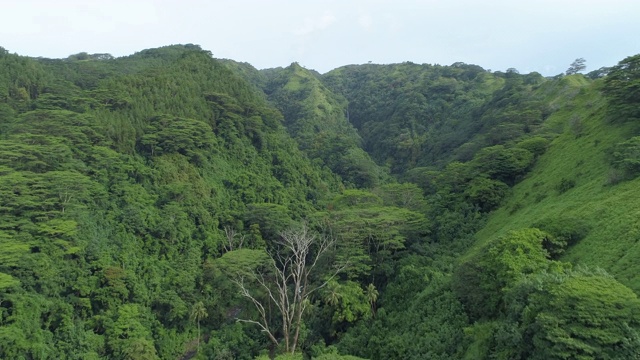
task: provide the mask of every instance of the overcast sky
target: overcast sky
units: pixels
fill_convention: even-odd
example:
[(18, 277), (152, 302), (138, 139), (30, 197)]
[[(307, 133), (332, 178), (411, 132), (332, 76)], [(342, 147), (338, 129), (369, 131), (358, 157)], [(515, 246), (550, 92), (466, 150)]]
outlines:
[(295, 61), (306, 67), (323, 73), (346, 64), (411, 62), (448, 65), (460, 61), (493, 70), (517, 69), (522, 73), (536, 71), (546, 75), (555, 75), (565, 71), (574, 59), (581, 57), (586, 59), (587, 71), (614, 65), (625, 57), (640, 53), (640, 0), (386, 0), (109, 0), (6, 0), (0, 5), (0, 46), (20, 55), (60, 58), (80, 52), (101, 53), (123, 56), (145, 49), (167, 45), (192, 43), (212, 52), (215, 57), (247, 62), (258, 68), (286, 66)]

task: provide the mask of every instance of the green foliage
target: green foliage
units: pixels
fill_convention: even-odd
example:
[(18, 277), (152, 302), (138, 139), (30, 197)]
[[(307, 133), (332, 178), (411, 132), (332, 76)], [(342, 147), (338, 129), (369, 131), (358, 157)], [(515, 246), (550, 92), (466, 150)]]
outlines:
[(344, 190), (341, 194), (336, 196), (331, 203), (332, 208), (336, 210), (340, 210), (346, 208), (354, 206), (361, 207), (365, 207), (378, 206), (383, 204), (382, 199), (378, 196), (368, 191), (360, 190)]
[[(302, 360), (304, 359), (302, 354), (297, 353), (295, 354), (280, 354), (273, 358), (275, 360)], [(266, 360), (270, 359), (270, 357), (265, 355), (257, 357), (256, 356), (255, 360)]]
[(467, 189), (464, 192), (465, 195), (472, 204), (478, 207), (483, 211), (488, 212), (498, 207), (501, 201), (507, 193), (509, 188), (506, 184), (500, 181), (478, 177), (470, 182)]
[(548, 234), (543, 241), (543, 246), (548, 252), (552, 258), (556, 259), (566, 251), (570, 247), (574, 245), (588, 235), (590, 227), (586, 221), (582, 219), (564, 216), (543, 218), (530, 226), (537, 228)]
[(456, 294), (463, 304), (469, 317), (474, 320), (491, 318), (497, 316), (504, 306), (503, 292), (514, 286), (523, 277), (549, 268), (548, 254), (541, 244), (548, 235), (537, 229), (524, 229), (512, 232), (491, 242), (481, 249), (475, 257), (467, 260), (459, 265), (454, 274), (454, 280), (453, 287)]
[(535, 156), (538, 157), (545, 153), (550, 143), (548, 139), (538, 136), (534, 137), (528, 138), (516, 143), (516, 147), (525, 149), (530, 152)]
[[(286, 263), (273, 262), (267, 254), (274, 254), (282, 231), (301, 219), (310, 219), (309, 226), (336, 240), (328, 255), (348, 270), (328, 279), (323, 271), (308, 279), (315, 284), (328, 283), (310, 295), (301, 328), (299, 352), (292, 357), (347, 358), (395, 359), (510, 358), (636, 358), (639, 352), (638, 327), (638, 265), (637, 140), (633, 123), (605, 123), (601, 119), (637, 119), (637, 55), (624, 60), (601, 81), (575, 75), (549, 80), (538, 74), (490, 73), (477, 66), (459, 63), (448, 66), (411, 64), (347, 66), (322, 75), (297, 66), (260, 72), (246, 64), (215, 60), (198, 46), (189, 44), (145, 50), (125, 58), (83, 52), (62, 60), (25, 58), (0, 50), (0, 345), (0, 358), (122, 359), (229, 358), (248, 359), (282, 350), (270, 346), (258, 327), (234, 321), (259, 315), (238, 293), (235, 281), (243, 278), (261, 300), (270, 297), (253, 272), (261, 271), (269, 281)], [(616, 279), (601, 271), (571, 270), (570, 262), (605, 267)], [(627, 181), (604, 187), (611, 166)], [(270, 308), (268, 322), (278, 327), (281, 321)], [(328, 270), (332, 262), (322, 257), (317, 267)], [(407, 183), (396, 183), (387, 176), (389, 171)], [(546, 196), (557, 189), (563, 196)]]
[(264, 345), (257, 341), (257, 332), (250, 332), (244, 327), (242, 323), (233, 323), (233, 325), (226, 326), (218, 330), (212, 331), (208, 342), (202, 349), (198, 358), (209, 359), (233, 359), (250, 360), (256, 358), (260, 358), (260, 356), (256, 356), (258, 352)]
[(378, 164), (390, 165), (392, 173), (399, 174), (416, 166), (424, 166), (438, 162), (442, 163), (452, 150), (466, 141), (473, 130), (460, 125), (470, 121), (472, 111), (477, 110), (480, 104), (489, 97), (496, 83), (481, 67), (462, 63), (449, 67), (404, 63), (386, 66), (363, 65), (341, 67), (322, 76), (323, 83), (335, 92), (341, 94), (349, 101), (348, 114), (349, 121), (357, 128), (364, 141), (364, 149), (371, 154)]
[(393, 174), (402, 174), (416, 167), (444, 166), (453, 159), (464, 161), (470, 160), (478, 150), (486, 146), (507, 144), (538, 130), (548, 112), (540, 90), (547, 81), (539, 74), (520, 75), (516, 73), (489, 73), (479, 66), (459, 63), (449, 66), (405, 63), (384, 66), (366, 65), (341, 67), (322, 76), (323, 82), (334, 91), (345, 96), (349, 102), (349, 119), (359, 131), (364, 141), (364, 147), (378, 163), (389, 166)]
[(324, 301), (334, 309), (332, 320), (334, 324), (340, 324), (344, 322), (353, 323), (358, 319), (365, 318), (372, 316), (372, 309), (365, 293), (358, 283), (351, 281), (347, 281), (339, 284), (336, 280), (328, 284), (325, 292)]
[(558, 184), (556, 185), (556, 189), (560, 194), (564, 193), (573, 188), (576, 186), (576, 182), (574, 179), (570, 179), (562, 178)]
[[(551, 258), (605, 266), (617, 273), (616, 278), (627, 285), (635, 284), (628, 272), (632, 262), (618, 263), (633, 247), (627, 232), (632, 230), (625, 225), (628, 214), (636, 214), (636, 206), (626, 200), (633, 192), (630, 187), (618, 192), (602, 185), (609, 169), (608, 158), (603, 149), (618, 143), (629, 135), (630, 128), (611, 126), (603, 121), (602, 103), (597, 100), (597, 86), (583, 91), (575, 99), (575, 104), (571, 109), (561, 110), (549, 119), (549, 126), (554, 123), (562, 125), (562, 132), (549, 145), (546, 152), (540, 156), (530, 175), (514, 187), (504, 206), (491, 214), (487, 226), (478, 234), (479, 242), (471, 252), (477, 256), (497, 233), (502, 236), (517, 227), (530, 226), (542, 229), (546, 233), (541, 246), (548, 251)], [(501, 310), (468, 331), (471, 343), (466, 354), (468, 358), (582, 358), (634, 358), (633, 345), (621, 345), (617, 348), (620, 353), (607, 352), (611, 345), (604, 345), (604, 338), (619, 338), (623, 344), (634, 344), (634, 325), (629, 325), (630, 329), (622, 330), (626, 325), (619, 326), (614, 330), (603, 325), (606, 321), (581, 330), (580, 317), (595, 318), (610, 312), (583, 307), (580, 299), (592, 297), (586, 293), (601, 291), (593, 289), (585, 290), (590, 278), (597, 284), (603, 272), (558, 271), (535, 272), (519, 280), (500, 296), (503, 306)], [(557, 296), (546, 292), (552, 287), (558, 290), (564, 288), (563, 281), (572, 277), (581, 277), (585, 293)], [(548, 312), (535, 307), (530, 301), (531, 297), (515, 295), (523, 288), (540, 295), (541, 307), (554, 307), (564, 303), (566, 307), (549, 317)], [(572, 189), (562, 195), (562, 202), (541, 195), (555, 190), (554, 186), (575, 176), (576, 181)], [(576, 139), (571, 129), (564, 127), (575, 115), (583, 119), (583, 135)], [(589, 334), (593, 328), (599, 335), (591, 334), (588, 340), (573, 331)], [(623, 286), (610, 280), (605, 280), (612, 289)], [(521, 210), (514, 212), (508, 210), (519, 203)], [(620, 323), (635, 321), (635, 315), (631, 316)], [(604, 304), (610, 300), (599, 299)], [(475, 271), (484, 271), (477, 266)], [(466, 259), (473, 264), (470, 256)]]
[(578, 58), (571, 63), (570, 67), (566, 70), (565, 74), (567, 75), (571, 75), (576, 74), (586, 69), (586, 65), (585, 64), (586, 60), (583, 58)]
[(133, 304), (125, 304), (120, 307), (112, 325), (107, 333), (107, 343), (115, 356), (124, 359), (157, 359), (156, 350), (151, 339), (151, 334), (144, 322), (142, 315), (138, 306)]
[(19, 285), (20, 283), (17, 279), (13, 278), (10, 274), (0, 273), (0, 290), (6, 289), (7, 288), (11, 288)]
[(488, 246), (486, 258), (489, 271), (495, 271), (497, 280), (506, 287), (515, 282), (520, 276), (536, 272), (547, 267), (547, 261), (548, 253), (542, 248), (542, 242), (546, 234), (536, 229), (524, 229), (519, 231), (510, 233), (509, 235), (501, 238)]
[(213, 260), (208, 266), (210, 267), (208, 271), (213, 271), (218, 270), (223, 272), (226, 277), (231, 278), (247, 277), (258, 269), (266, 266), (269, 262), (269, 256), (264, 250), (242, 249), (237, 249), (239, 250), (229, 251), (222, 256)]
[(42, 65), (25, 57), (21, 57), (13, 54), (4, 53), (0, 55), (0, 66), (3, 70), (0, 76), (0, 100), (18, 108), (24, 109), (26, 104), (35, 99), (43, 92), (45, 85), (48, 81), (50, 76), (44, 69)]
[(300, 148), (312, 159), (325, 165), (349, 184), (359, 187), (372, 187), (381, 183), (385, 178), (385, 172), (370, 158), (369, 154), (360, 148), (361, 139), (349, 121), (346, 100), (341, 96), (331, 91), (324, 86), (315, 74), (294, 63), (285, 69), (275, 69), (267, 72), (269, 81), (263, 86), (270, 99), (283, 113), (285, 126), (292, 137), (296, 139)]
[(410, 183), (394, 184), (381, 185), (380, 187), (373, 189), (374, 193), (381, 197), (385, 206), (391, 206), (405, 208), (419, 212), (426, 212), (428, 205), (424, 197), (421, 189), (416, 184)]
[[(263, 237), (273, 239), (281, 227), (291, 221), (289, 214), (303, 215), (315, 209), (314, 202), (342, 186), (335, 177), (309, 161), (279, 123), (281, 116), (249, 85), (197, 47), (188, 45), (153, 49), (122, 59), (82, 54), (66, 60), (38, 60), (2, 55), (0, 77), (0, 109), (2, 137), (0, 141), (0, 246), (0, 329), (2, 358), (175, 358), (185, 356), (185, 345), (197, 337), (196, 329), (224, 328), (239, 303), (228, 275), (258, 264), (265, 255)], [(248, 238), (245, 248), (221, 255), (223, 248), (223, 225), (231, 225)], [(190, 304), (201, 304), (209, 315), (190, 321)], [(247, 348), (249, 357), (258, 353), (257, 345)]]
[(605, 77), (607, 75), (611, 68), (609, 67), (602, 67), (600, 68), (592, 71), (586, 74), (585, 76), (593, 80)]
[(610, 118), (614, 120), (623, 121), (632, 121), (640, 119), (640, 114), (637, 105), (640, 101), (640, 54), (638, 55), (630, 56), (621, 61), (609, 70), (604, 82), (602, 90), (609, 102), (608, 109)]
[(522, 282), (514, 291), (511, 310), (518, 319), (522, 340), (519, 346), (520, 356), (535, 359), (592, 358), (603, 359), (607, 358), (618, 359), (634, 358), (640, 355), (640, 339), (638, 335), (639, 324), (637, 318), (637, 312), (640, 308), (640, 302), (633, 292), (603, 272), (591, 271), (581, 269), (556, 275), (544, 274)]
[(364, 359), (355, 356), (347, 355), (340, 355), (336, 353), (326, 353), (319, 356), (314, 357), (314, 359), (319, 360), (362, 360)]
[(203, 151), (211, 152), (216, 147), (215, 140), (211, 127), (203, 121), (177, 118), (174, 119), (161, 117), (155, 117), (150, 120), (150, 124), (145, 130), (145, 134), (141, 137), (140, 141), (142, 153), (146, 153), (152, 156), (174, 153), (179, 153), (189, 158), (197, 161), (197, 157)]
[(338, 238), (339, 251), (338, 258), (348, 264), (348, 277), (352, 279), (358, 278), (363, 279), (373, 268), (373, 273), (384, 278), (390, 274), (389, 261), (396, 256), (404, 249), (407, 243), (417, 242), (419, 238), (429, 232), (429, 223), (423, 214), (405, 208), (388, 206), (381, 206), (381, 199), (372, 193), (359, 190), (347, 190), (334, 199), (332, 210), (328, 212), (325, 221), (334, 236)]
[(500, 145), (484, 148), (474, 157), (473, 162), (480, 172), (484, 173), (493, 179), (501, 181), (508, 184), (514, 184), (518, 178), (524, 174), (533, 163), (533, 154), (524, 148), (506, 148)]
[(450, 278), (431, 266), (424, 266), (417, 257), (403, 259), (397, 275), (382, 294), (381, 305), (373, 319), (362, 321), (352, 328), (343, 336), (338, 344), (338, 349), (343, 353), (351, 353), (363, 358), (376, 359), (400, 358), (413, 359), (427, 358), (440, 359), (460, 358), (465, 341), (462, 329), (468, 322), (460, 302), (456, 299), (449, 286)]
[[(541, 239), (545, 234), (536, 229), (525, 229), (488, 246), (488, 258), (469, 263), (457, 270), (454, 286), (468, 313), (483, 321), (465, 331), (471, 340), (465, 358), (525, 358), (548, 359), (583, 358), (634, 358), (640, 353), (640, 344), (637, 332), (638, 322), (635, 314), (640, 303), (634, 293), (602, 271), (596, 272), (580, 269), (573, 271), (566, 266), (546, 260), (546, 252), (542, 248)], [(474, 264), (484, 279), (478, 281), (479, 275), (473, 275), (471, 268)], [(500, 304), (501, 311), (490, 310)], [(477, 305), (492, 305), (483, 308)], [(493, 282), (493, 287), (487, 286)]]
[(640, 173), (640, 137), (636, 136), (615, 145), (611, 151), (612, 165), (616, 168), (624, 172), (625, 178), (630, 179), (637, 177)]
[(274, 241), (280, 238), (280, 233), (291, 226), (293, 222), (287, 208), (281, 205), (268, 203), (262, 204), (257, 203), (255, 204), (250, 204), (245, 215), (245, 223), (250, 227), (256, 225), (260, 232), (261, 238), (270, 241)]

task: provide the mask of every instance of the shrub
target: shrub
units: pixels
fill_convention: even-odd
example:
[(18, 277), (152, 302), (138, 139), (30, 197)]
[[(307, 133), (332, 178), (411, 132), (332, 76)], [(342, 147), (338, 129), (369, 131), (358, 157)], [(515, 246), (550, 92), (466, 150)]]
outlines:
[(605, 185), (612, 186), (617, 184), (624, 180), (624, 172), (618, 169), (610, 169), (610, 170), (607, 176), (607, 181), (606, 179)]
[(503, 292), (515, 285), (522, 276), (547, 269), (553, 263), (547, 260), (548, 254), (542, 246), (543, 241), (549, 235), (538, 229), (529, 228), (511, 232), (506, 235), (492, 241), (479, 251), (477, 255), (457, 267), (453, 275), (452, 289), (465, 308), (467, 314), (472, 321), (495, 317), (504, 304)]
[(534, 202), (537, 203), (541, 202), (543, 200), (547, 197), (547, 194), (542, 192), (540, 193), (538, 193), (535, 197)]
[(549, 144), (549, 140), (539, 136), (535, 136), (537, 137), (532, 137), (524, 140), (518, 143), (515, 147), (521, 148), (527, 150), (532, 153), (536, 157), (540, 156), (546, 151)]
[(509, 190), (509, 186), (500, 181), (483, 178), (476, 178), (471, 181), (468, 188), (464, 192), (467, 199), (475, 206), (486, 212), (490, 211), (498, 207), (501, 201)]
[(571, 188), (575, 187), (576, 183), (575, 179), (570, 179), (562, 178), (560, 182), (556, 187), (556, 190), (561, 194), (571, 189)]
[(524, 205), (520, 202), (515, 202), (517, 203), (513, 204), (509, 212), (510, 216), (511, 215), (515, 213), (524, 207)]
[(534, 162), (534, 154), (523, 148), (506, 148), (500, 144), (495, 146), (489, 147), (480, 150), (471, 163), (480, 172), (486, 174), (493, 179), (501, 181), (510, 185), (515, 184), (516, 180), (527, 172), (529, 168)]
[(552, 258), (557, 258), (569, 247), (574, 245), (585, 237), (590, 232), (590, 227), (587, 222), (579, 218), (563, 216), (554, 216), (545, 218), (534, 223), (532, 227), (542, 230), (549, 235), (543, 241), (543, 246), (549, 253)]
[(613, 148), (611, 152), (612, 161), (611, 162), (614, 167), (624, 172), (624, 178), (631, 179), (637, 177), (640, 173), (640, 136), (636, 136), (626, 141), (616, 144)]

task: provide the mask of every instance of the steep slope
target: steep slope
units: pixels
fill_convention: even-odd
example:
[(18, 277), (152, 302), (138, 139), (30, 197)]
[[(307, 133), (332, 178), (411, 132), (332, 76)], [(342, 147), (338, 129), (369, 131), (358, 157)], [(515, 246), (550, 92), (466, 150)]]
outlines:
[[(407, 178), (419, 184), (425, 190), (431, 209), (428, 216), (433, 222), (430, 245), (420, 250), (430, 254), (423, 258), (410, 255), (396, 263), (396, 276), (382, 294), (377, 319), (368, 323), (358, 323), (343, 335), (337, 346), (343, 351), (371, 358), (487, 359), (492, 358), (565, 358), (576, 356), (599, 358), (631, 358), (640, 354), (637, 332), (640, 328), (637, 265), (630, 260), (637, 256), (638, 181), (637, 176), (637, 123), (612, 121), (611, 108), (601, 93), (603, 80), (589, 81), (580, 74), (541, 81), (526, 89), (526, 81), (514, 87), (507, 81), (476, 114), (482, 125), (503, 115), (512, 119), (501, 124), (526, 125), (528, 131), (519, 131), (502, 143), (476, 150), (468, 162), (450, 162), (439, 171), (414, 169)], [(485, 141), (489, 133), (476, 126), (467, 143)], [(637, 75), (619, 76), (637, 85)], [(531, 114), (537, 108), (543, 115)], [(526, 78), (511, 74), (511, 79)], [(606, 78), (607, 87), (615, 86)]]
[(364, 147), (378, 163), (390, 166), (393, 173), (401, 173), (416, 166), (424, 166), (445, 161), (447, 154), (467, 141), (474, 125), (470, 121), (472, 112), (491, 96), (493, 90), (500, 86), (500, 81), (477, 66), (462, 64), (458, 67), (446, 67), (405, 63), (393, 65), (367, 65), (343, 67), (325, 74), (322, 78), (329, 88), (347, 98), (349, 102), (349, 120), (358, 130), (364, 141)]
[[(469, 251), (459, 259), (453, 278), (452, 286), (473, 323), (467, 330), (469, 342), (464, 358), (475, 359), (496, 356), (524, 358), (564, 358), (574, 356), (601, 358), (630, 358), (638, 356), (637, 332), (639, 320), (635, 314), (639, 306), (637, 266), (632, 260), (637, 254), (638, 183), (635, 177), (626, 177), (613, 159), (619, 158), (620, 144), (625, 144), (638, 130), (637, 124), (611, 121), (609, 102), (600, 94), (603, 80), (590, 83), (578, 74), (561, 79), (548, 89), (549, 99), (558, 109), (544, 124), (544, 132), (555, 135), (548, 148), (525, 178), (515, 186), (503, 205), (489, 216), (487, 224), (477, 233), (477, 240)], [(637, 153), (625, 153), (626, 161), (636, 161)]]
[(533, 93), (546, 80), (537, 73), (521, 75), (514, 71), (489, 73), (477, 65), (457, 63), (450, 66), (404, 63), (391, 65), (363, 65), (342, 67), (323, 75), (322, 80), (332, 90), (346, 97), (349, 102), (349, 119), (358, 130), (364, 141), (364, 147), (378, 163), (390, 166), (392, 173), (400, 175), (416, 167), (441, 168), (452, 160), (469, 161), (479, 149), (488, 146), (502, 144), (521, 138), (534, 131), (552, 110)]
[[(300, 349), (281, 358), (342, 358), (338, 353), (377, 359), (498, 359), (635, 358), (640, 356), (640, 283), (637, 277), (640, 153), (637, 103), (640, 92), (640, 55), (623, 60), (605, 79), (590, 80), (579, 74), (546, 79), (537, 74), (490, 73), (477, 66), (460, 63), (449, 66), (407, 64), (346, 66), (322, 76), (297, 65), (260, 71), (247, 64), (217, 60), (194, 44), (144, 50), (126, 58), (80, 53), (63, 60), (25, 58), (0, 50), (0, 350), (0, 358), (143, 359), (273, 357), (291, 349)], [(287, 282), (293, 259), (282, 242), (281, 232), (301, 222), (312, 238), (301, 259), (314, 259), (304, 284)], [(291, 309), (303, 309), (297, 323), (286, 316)], [(387, 168), (404, 183), (390, 182), (382, 168)]]
[[(123, 59), (99, 59), (35, 60), (0, 52), (2, 72), (0, 90), (0, 192), (3, 202), (0, 212), (0, 358), (178, 358), (184, 353), (186, 344), (195, 337), (192, 309), (198, 302), (210, 310), (207, 319), (200, 315), (198, 323), (226, 323), (228, 309), (218, 304), (223, 293), (202, 282), (205, 260), (219, 256), (228, 242), (223, 228), (247, 234), (243, 246), (261, 248), (270, 234), (316, 210), (316, 202), (342, 186), (334, 175), (311, 164), (284, 129), (280, 113), (266, 103), (259, 93), (195, 45), (149, 49)], [(246, 342), (246, 347), (229, 350), (249, 357), (262, 347), (259, 342)], [(260, 226), (275, 218), (281, 221), (268, 229)]]
[(356, 131), (345, 116), (347, 104), (343, 97), (332, 92), (321, 83), (316, 74), (293, 63), (288, 67), (280, 70), (274, 69), (267, 71), (269, 80), (264, 88), (269, 100), (283, 113), (286, 128), (293, 138), (297, 140), (300, 148), (311, 158), (320, 162), (342, 177), (346, 181), (358, 187), (372, 187), (381, 183), (385, 177), (384, 170), (376, 165), (361, 147), (361, 140)]
[[(633, 123), (612, 123), (606, 119), (606, 101), (599, 93), (602, 80), (593, 84), (577, 83), (569, 84), (567, 91), (574, 89), (572, 98), (562, 102), (562, 107), (544, 124), (549, 130), (558, 132), (545, 154), (541, 156), (535, 166), (524, 180), (513, 188), (513, 193), (499, 210), (491, 215), (487, 224), (478, 234), (479, 245), (510, 230), (534, 226), (544, 226), (546, 222), (564, 222), (563, 226), (570, 227), (572, 223), (580, 222), (588, 225), (588, 232), (559, 258), (577, 265), (582, 264), (603, 268), (636, 292), (640, 292), (640, 279), (636, 276), (640, 270), (636, 261), (639, 249), (637, 245), (638, 233), (636, 220), (640, 214), (639, 178), (623, 182), (620, 173), (612, 165), (611, 152), (615, 145), (638, 133), (638, 125)], [(580, 80), (568, 78), (565, 82)]]

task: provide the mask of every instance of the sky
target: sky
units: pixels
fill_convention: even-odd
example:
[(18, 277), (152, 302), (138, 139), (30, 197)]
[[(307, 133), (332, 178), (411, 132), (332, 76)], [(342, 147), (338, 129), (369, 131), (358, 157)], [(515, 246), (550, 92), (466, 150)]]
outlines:
[(175, 44), (196, 44), (213, 53), (214, 57), (247, 62), (260, 69), (287, 66), (293, 62), (322, 73), (344, 65), (369, 63), (384, 64), (406, 62), (448, 65), (457, 62), (475, 64), (492, 71), (503, 71), (513, 67), (521, 73), (538, 72), (546, 76), (562, 74), (576, 58), (585, 58), (588, 71), (615, 65), (626, 57), (640, 53), (640, 0), (354, 0), (44, 0), (5, 0), (0, 7), (0, 45), (12, 53), (34, 57), (63, 58), (80, 52), (109, 53), (116, 57), (129, 55), (145, 49)]

